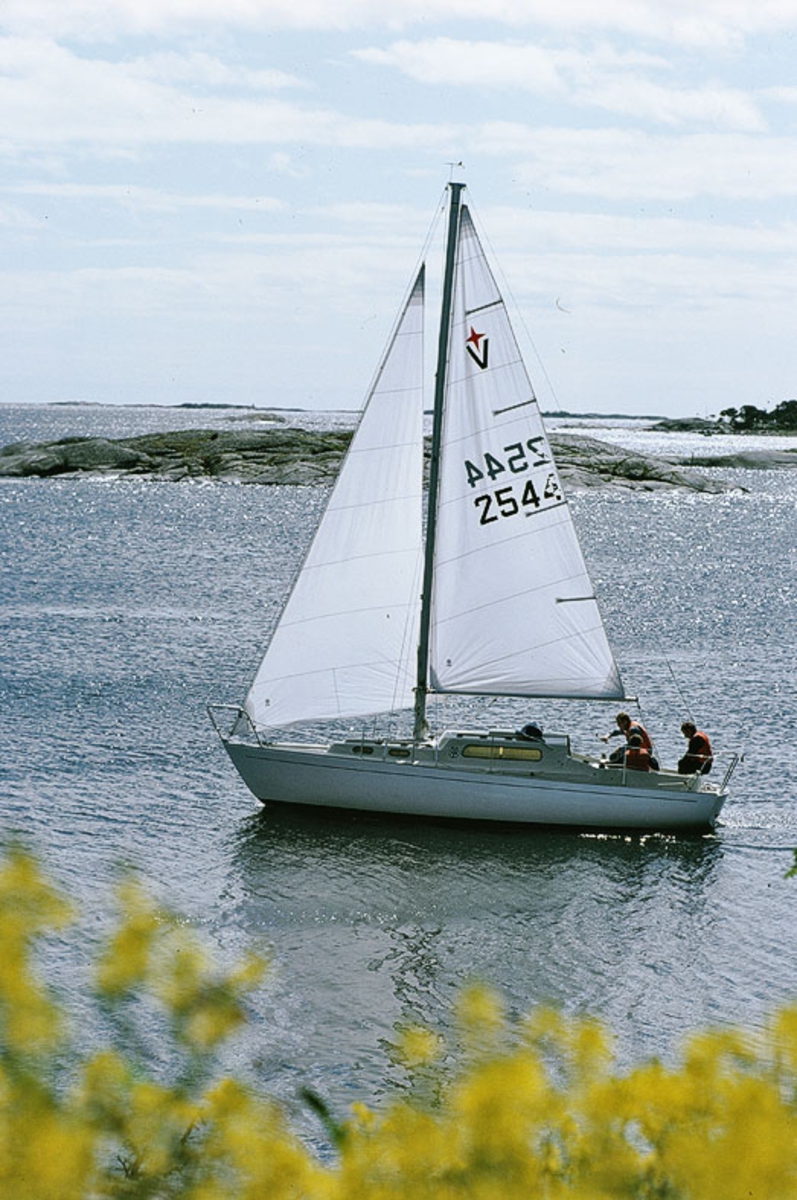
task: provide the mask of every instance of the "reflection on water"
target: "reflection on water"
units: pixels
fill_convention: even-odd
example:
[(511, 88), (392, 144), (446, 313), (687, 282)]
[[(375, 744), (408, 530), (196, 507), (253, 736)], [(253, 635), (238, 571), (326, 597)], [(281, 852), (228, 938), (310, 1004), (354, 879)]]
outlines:
[(682, 870), (694, 886), (706, 882), (723, 849), (715, 834), (691, 835), (576, 833), (564, 830), (426, 820), (422, 822), (409, 818), (272, 806), (258, 809), (240, 824), (233, 838), (235, 858), (249, 873), (296, 869), (303, 871), (314, 864), (318, 873), (337, 879), (362, 871), (426, 874), (433, 885), (449, 872), (464, 881), (472, 877), (494, 880), (499, 876), (541, 885), (569, 887), (573, 875), (584, 869), (600, 869), (620, 886), (640, 886), (656, 867), (672, 871)]
[(296, 1053), (314, 1064), (318, 1082), (334, 1094), (336, 1079), (350, 1077), (350, 1062), (358, 1060), (372, 1099), (402, 1079), (383, 1053), (401, 1023), (422, 1021), (436, 1027), (448, 1020), (457, 991), (478, 979), (499, 987), (516, 1016), (541, 1002), (604, 1016), (614, 1028), (633, 1026), (634, 1036), (625, 1053), (651, 1052), (662, 1040), (662, 1016), (672, 1042), (699, 1012), (708, 969), (700, 954), (712, 923), (713, 901), (725, 859), (718, 836), (582, 835), (576, 833), (450, 824), (286, 809), (265, 809), (242, 821), (231, 845), (238, 903), (234, 921), (265, 938), (290, 981)]

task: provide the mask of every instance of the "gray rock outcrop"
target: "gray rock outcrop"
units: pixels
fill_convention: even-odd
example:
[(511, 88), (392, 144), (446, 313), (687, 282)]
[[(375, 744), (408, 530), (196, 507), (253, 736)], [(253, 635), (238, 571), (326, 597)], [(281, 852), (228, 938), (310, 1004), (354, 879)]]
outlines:
[(699, 468), (741, 468), (751, 470), (762, 470), (797, 467), (797, 449), (776, 450), (775, 449), (741, 451), (728, 454), (695, 454), (676, 460), (681, 464)]
[[(350, 430), (318, 431), (295, 428), (238, 431), (184, 430), (117, 439), (72, 437), (45, 444), (18, 443), (0, 448), (0, 477), (10, 478), (70, 476), (89, 474), (138, 477), (172, 481), (208, 478), (251, 484), (329, 484), (334, 478), (351, 437)], [(635, 454), (586, 436), (553, 434), (550, 438), (560, 473), (572, 488), (618, 487), (652, 491), (668, 488), (713, 492), (727, 490), (723, 482), (663, 459)]]
[(587, 436), (553, 433), (549, 438), (561, 476), (571, 488), (618, 487), (650, 491), (669, 489), (683, 489), (701, 492), (718, 493), (728, 490), (728, 485), (718, 478), (708, 477), (690, 469), (685, 470), (665, 458), (638, 454)]

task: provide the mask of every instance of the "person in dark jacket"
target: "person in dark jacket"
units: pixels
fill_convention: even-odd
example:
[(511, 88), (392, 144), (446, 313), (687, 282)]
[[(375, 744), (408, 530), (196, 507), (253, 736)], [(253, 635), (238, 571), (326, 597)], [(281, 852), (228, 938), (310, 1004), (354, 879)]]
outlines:
[(713, 762), (713, 754), (710, 742), (706, 734), (698, 729), (692, 721), (686, 721), (681, 726), (681, 732), (688, 741), (687, 753), (679, 760), (678, 769), (679, 774), (709, 773)]

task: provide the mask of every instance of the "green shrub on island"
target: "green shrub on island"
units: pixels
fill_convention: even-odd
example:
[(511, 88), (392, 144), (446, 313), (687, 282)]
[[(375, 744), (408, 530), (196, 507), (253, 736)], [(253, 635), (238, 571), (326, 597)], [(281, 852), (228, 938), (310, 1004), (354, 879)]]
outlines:
[(720, 411), (720, 418), (729, 428), (731, 432), (797, 432), (797, 400), (791, 399), (780, 403), (771, 411), (763, 410), (753, 405), (744, 405), (739, 409), (731, 407)]
[[(5, 1200), (61, 1200), (108, 1197), (180, 1197), (189, 1200), (352, 1200), (563, 1197), (722, 1200), (752, 1196), (770, 1199), (797, 1195), (797, 1008), (783, 1010), (758, 1037), (732, 1030), (691, 1035), (674, 1069), (653, 1060), (622, 1072), (613, 1058), (609, 1034), (598, 1022), (539, 1008), (522, 1020), (510, 1021), (498, 996), (482, 987), (461, 995), (451, 1045), (429, 1029), (408, 1027), (397, 1032), (395, 1053), (407, 1069), (408, 1087), (376, 1111), (361, 1104), (337, 1121), (320, 1098), (307, 1095), (326, 1127), (335, 1157), (324, 1162), (297, 1138), (279, 1105), (216, 1069), (218, 1049), (247, 1021), (247, 999), (262, 980), (266, 963), (252, 955), (230, 971), (217, 971), (187, 925), (157, 908), (131, 878), (118, 889), (119, 925), (95, 964), (94, 999), (106, 1016), (110, 1045), (89, 1052), (68, 1036), (66, 1017), (36, 973), (37, 946), (73, 919), (72, 909), (30, 856), (13, 849), (0, 866), (0, 1192)], [(164, 1020), (156, 1067), (138, 1021), (142, 1006)]]

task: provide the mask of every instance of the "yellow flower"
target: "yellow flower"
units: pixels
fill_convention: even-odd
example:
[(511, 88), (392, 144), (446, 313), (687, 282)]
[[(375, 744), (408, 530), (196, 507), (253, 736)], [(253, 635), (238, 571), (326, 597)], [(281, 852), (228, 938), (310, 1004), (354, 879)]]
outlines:
[(35, 939), (47, 930), (60, 928), (72, 919), (72, 909), (46, 881), (35, 862), (18, 847), (12, 847), (0, 869), (0, 929), (3, 935), (0, 950), (0, 1016), (3, 1022), (3, 1040), (13, 1053), (28, 1056), (46, 1052), (58, 1043), (62, 1035), (62, 1019), (36, 976), (32, 961), (32, 946)]
[(773, 1024), (771, 1032), (771, 1038), (776, 1061), (782, 1069), (792, 1073), (797, 1072), (797, 1007), (782, 1010), (777, 1016)]
[(496, 1030), (503, 1028), (505, 1012), (503, 1001), (498, 992), (483, 985), (472, 985), (463, 991), (457, 1003), (457, 1015), (460, 1022), (467, 1028), (490, 1029)]
[(3, 916), (4, 932), (13, 937), (12, 932), (29, 936), (43, 930), (61, 928), (73, 919), (73, 909), (51, 886), (44, 877), (34, 859), (19, 847), (15, 846), (8, 851), (5, 861), (0, 868), (0, 910)]
[(409, 1069), (427, 1066), (439, 1060), (443, 1051), (443, 1042), (440, 1036), (425, 1027), (414, 1025), (402, 1029), (396, 1049), (399, 1058)]
[(97, 983), (100, 993), (110, 999), (119, 998), (142, 984), (147, 978), (153, 947), (164, 922), (135, 879), (127, 879), (117, 890), (117, 902), (123, 920), (97, 965)]

